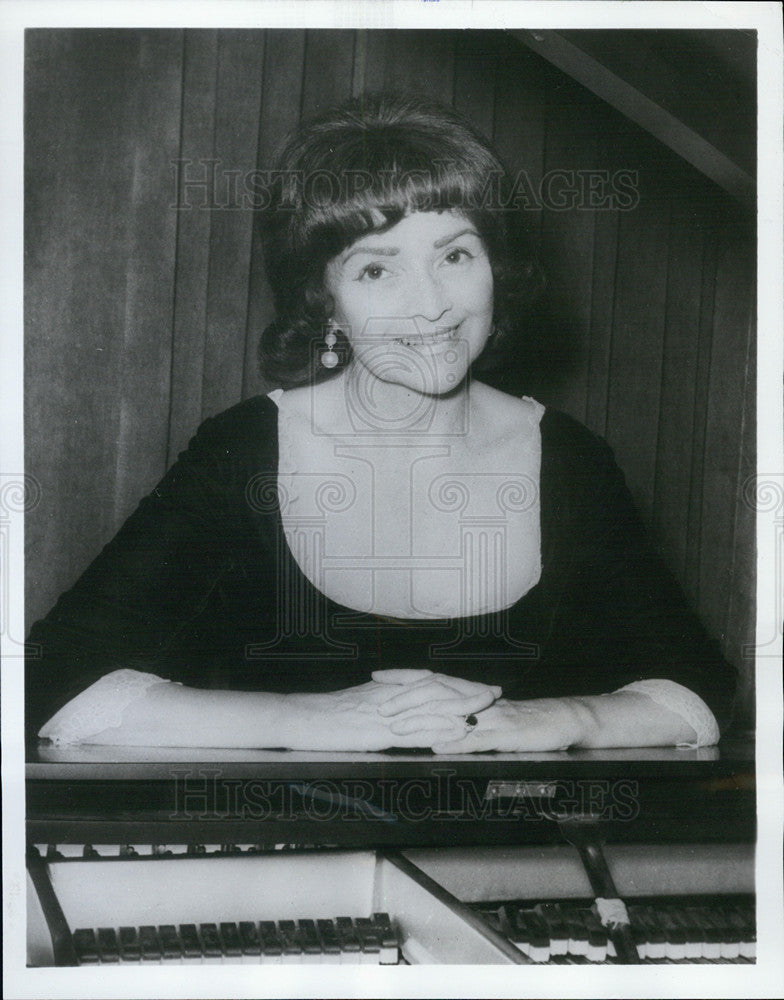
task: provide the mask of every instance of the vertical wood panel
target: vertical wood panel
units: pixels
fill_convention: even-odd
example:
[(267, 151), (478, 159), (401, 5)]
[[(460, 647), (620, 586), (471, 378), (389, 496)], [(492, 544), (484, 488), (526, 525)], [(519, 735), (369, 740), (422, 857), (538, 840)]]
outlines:
[[(593, 250), (593, 268), (591, 294), (591, 308), (586, 379), (585, 418), (588, 427), (603, 437), (607, 432), (607, 412), (614, 312), (614, 286), (617, 263), (619, 220), (620, 212), (615, 210), (597, 212), (594, 217)], [(608, 134), (609, 129), (604, 129), (597, 141), (597, 165), (611, 171), (617, 166), (610, 154), (611, 138)]]
[[(261, 112), (259, 125), (257, 169), (263, 173), (273, 168), (276, 152), (289, 132), (298, 125), (304, 65), (305, 31), (274, 30), (266, 31), (266, 39)], [(274, 387), (264, 382), (258, 368), (258, 343), (262, 330), (274, 319), (274, 310), (263, 266), (263, 250), (257, 231), (254, 227), (252, 234), (248, 311), (242, 396), (246, 398), (258, 392), (268, 391)]]
[(202, 388), (204, 376), (207, 298), (209, 263), (210, 206), (214, 193), (212, 186), (218, 40), (216, 31), (185, 31), (184, 46), (182, 121), (179, 157), (177, 202), (177, 239), (171, 400), (168, 457), (169, 464), (186, 445), (200, 421), (202, 410)]
[(695, 225), (693, 198), (676, 198), (672, 207), (667, 274), (666, 311), (655, 488), (654, 525), (668, 563), (680, 579), (685, 579), (687, 540), (687, 515), (689, 502), (693, 444), (693, 417), (695, 401), (695, 374), (701, 298), (701, 274), (705, 237), (703, 227)]
[(456, 37), (453, 87), (455, 108), (471, 120), (484, 136), (491, 140), (493, 133), (494, 117), (495, 78), (498, 62), (496, 52), (496, 37), (494, 33), (486, 32), (471, 33), (459, 32)]
[(700, 597), (706, 622), (713, 634), (725, 641), (732, 577), (732, 557), (740, 468), (742, 417), (744, 410), (745, 383), (741, 375), (747, 369), (749, 313), (754, 245), (743, 225), (731, 217), (723, 220), (720, 249), (717, 262), (705, 444), (703, 505), (701, 518)]
[(387, 54), (391, 32), (383, 30), (363, 30), (357, 32), (355, 51), (355, 62), (352, 77), (352, 93), (356, 96), (364, 92), (377, 92), (383, 89), (386, 67)]
[(117, 472), (114, 497), (115, 518), (120, 521), (136, 506), (135, 492), (149, 490), (166, 469), (171, 378), (176, 213), (172, 208), (172, 180), (171, 163), (179, 151), (182, 72), (182, 32), (146, 31), (140, 34), (135, 117), (132, 128), (133, 174), (126, 214), (128, 250), (125, 314), (122, 335), (122, 363), (120, 387), (120, 417), (117, 436)]
[(701, 278), (700, 315), (697, 339), (697, 350), (694, 371), (694, 399), (691, 466), (686, 559), (685, 588), (693, 607), (701, 613), (705, 610), (700, 600), (700, 554), (705, 442), (707, 415), (715, 280), (716, 274), (717, 234), (711, 218), (707, 223), (705, 254), (703, 258)]
[(249, 284), (252, 214), (243, 202), (243, 181), (256, 167), (263, 63), (263, 36), (254, 31), (226, 31), (219, 34), (214, 158), (218, 161), (215, 203), (211, 212), (210, 252), (205, 361), (202, 407), (202, 416), (209, 416), (237, 402), (242, 394)]
[(516, 204), (525, 215), (530, 231), (538, 236), (541, 224), (541, 208), (538, 201), (538, 194), (543, 172), (544, 155), (545, 89), (549, 75), (541, 61), (528, 56), (526, 52), (518, 52), (510, 39), (503, 39), (500, 44), (494, 107), (494, 143), (504, 164), (514, 177), (519, 174), (530, 183), (533, 197), (526, 197), (525, 187), (519, 188), (519, 197)]
[(563, 358), (559, 381), (552, 388), (552, 404), (584, 421), (586, 410), (591, 307), (595, 210), (588, 207), (579, 172), (593, 169), (596, 164), (597, 122), (585, 115), (584, 99), (576, 88), (566, 81), (560, 87), (551, 89), (547, 94), (542, 223), (541, 235), (543, 256), (547, 259), (549, 312), (553, 319)]
[[(42, 615), (118, 527), (115, 500), (126, 511), (161, 466), (160, 425), (151, 428), (149, 466), (139, 467), (140, 456), (126, 421), (122, 449), (118, 449), (121, 405), (137, 412), (150, 402), (165, 429), (169, 390), (160, 381), (171, 336), (171, 264), (172, 218), (165, 212), (171, 177), (166, 155), (179, 108), (179, 87), (165, 48), (177, 35), (167, 32), (155, 54), (156, 67), (144, 62), (156, 42), (140, 32), (82, 30), (28, 32), (26, 171), (26, 365), (27, 465), (43, 486), (42, 501), (27, 517), (28, 571), (32, 618)], [(118, 496), (118, 456), (129, 494)], [(136, 469), (141, 482), (128, 483), (130, 469)], [(123, 350), (127, 329), (129, 356)], [(151, 264), (147, 252), (161, 257)], [(155, 105), (155, 123), (148, 120)]]
[(424, 93), (446, 104), (452, 104), (454, 81), (454, 33), (446, 31), (421, 31), (397, 30), (388, 34), (384, 86), (391, 89)]
[(351, 94), (354, 54), (354, 33), (346, 30), (309, 30), (306, 35), (305, 62), (301, 109), (303, 118), (308, 119), (349, 98)]
[(631, 491), (643, 514), (650, 524), (654, 491), (666, 291), (669, 206), (661, 176), (661, 161), (654, 150), (641, 140), (640, 146), (629, 142), (622, 155), (629, 167), (640, 169), (640, 199), (635, 209), (620, 215), (616, 278), (610, 389), (608, 401), (607, 435), (626, 474)]
[[(738, 491), (735, 498), (735, 516), (732, 561), (732, 580), (727, 617), (725, 652), (730, 661), (740, 666), (740, 679), (738, 695), (738, 716), (740, 722), (753, 726), (755, 717), (753, 652), (756, 642), (756, 606), (755, 583), (756, 578), (755, 511), (749, 502), (745, 486), (756, 474), (756, 349), (755, 328), (752, 303), (752, 314), (749, 319), (745, 370), (744, 408), (741, 431), (741, 444), (738, 465)], [(775, 546), (778, 540), (772, 537), (770, 544)], [(776, 611), (770, 616), (775, 619)]]

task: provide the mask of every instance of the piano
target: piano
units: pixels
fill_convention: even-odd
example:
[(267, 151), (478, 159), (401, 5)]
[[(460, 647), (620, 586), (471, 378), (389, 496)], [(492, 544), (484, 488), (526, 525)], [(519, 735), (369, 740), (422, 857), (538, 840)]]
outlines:
[(754, 751), (749, 741), (735, 740), (713, 748), (580, 751), (435, 757), (429, 753), (319, 754), (301, 752), (46, 746), (30, 747), (26, 770), (29, 967), (220, 963), (523, 964), (755, 962), (754, 867), (755, 822)]

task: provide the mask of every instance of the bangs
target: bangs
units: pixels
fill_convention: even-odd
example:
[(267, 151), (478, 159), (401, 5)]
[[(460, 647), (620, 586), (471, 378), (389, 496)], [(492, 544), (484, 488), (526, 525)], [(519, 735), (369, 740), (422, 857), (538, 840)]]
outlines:
[(492, 156), (486, 155), (478, 159), (475, 147), (470, 157), (456, 143), (447, 149), (442, 136), (412, 135), (410, 131), (387, 126), (374, 135), (371, 129), (350, 143), (342, 143), (340, 163), (321, 163), (317, 169), (298, 177), (299, 193), (294, 205), (294, 243), (323, 260), (336, 256), (357, 240), (371, 233), (382, 233), (413, 212), (454, 211), (469, 216), (488, 237), (493, 192), (503, 170)]

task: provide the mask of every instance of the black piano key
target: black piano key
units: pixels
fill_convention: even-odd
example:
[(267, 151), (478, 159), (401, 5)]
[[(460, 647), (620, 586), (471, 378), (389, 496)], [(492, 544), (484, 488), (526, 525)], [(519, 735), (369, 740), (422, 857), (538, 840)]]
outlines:
[(290, 960), (302, 955), (303, 951), (299, 933), (295, 921), (286, 919), (278, 921), (278, 932), (281, 943), (283, 961)]
[(238, 929), (236, 924), (232, 922), (221, 922), (220, 927), (220, 936), (222, 943), (224, 954), (228, 957), (236, 958), (241, 956), (242, 952)]
[(570, 908), (565, 911), (565, 928), (568, 935), (568, 953), (573, 956), (587, 956), (589, 945), (589, 938), (588, 931), (580, 915), (579, 910)]
[(202, 948), (197, 929), (195, 924), (181, 924), (179, 927), (179, 936), (183, 952), (184, 958), (189, 960), (202, 959)]
[(706, 907), (707, 913), (711, 922), (716, 929), (719, 940), (720, 958), (731, 959), (739, 957), (740, 937), (736, 929), (727, 918), (724, 909), (718, 905), (714, 907)]
[(175, 925), (160, 925), (158, 929), (158, 933), (160, 941), (162, 954), (165, 961), (178, 961), (182, 959), (183, 955), (183, 948)]
[(753, 906), (746, 907), (742, 906), (727, 907), (726, 917), (738, 931), (739, 939), (739, 953), (741, 957), (748, 959), (756, 958), (756, 916)]
[(642, 905), (635, 905), (628, 908), (629, 917), (633, 936), (641, 958), (654, 961), (663, 960), (666, 955), (666, 944), (665, 935), (655, 919), (651, 917), (649, 908)]
[(602, 962), (606, 960), (608, 951), (608, 935), (607, 930), (602, 924), (597, 914), (588, 908), (579, 912), (588, 937), (586, 957), (590, 962)]
[(500, 908), (499, 915), (502, 929), (511, 942), (515, 944), (522, 953), (529, 954), (531, 946), (531, 937), (528, 927), (521, 919), (522, 908), (517, 904), (510, 903), (504, 905)]
[(534, 910), (545, 922), (549, 932), (551, 956), (566, 955), (569, 949), (569, 934), (563, 910), (559, 903), (543, 903), (535, 905)]
[(328, 956), (327, 961), (334, 960), (330, 957), (339, 956), (341, 951), (338, 933), (335, 925), (331, 920), (325, 919), (317, 919), (317, 929), (321, 942), (324, 955)]
[(684, 953), (686, 960), (694, 960), (702, 957), (703, 935), (699, 925), (683, 906), (673, 906), (668, 911), (669, 919), (675, 923), (683, 932), (684, 938)]
[(282, 955), (282, 944), (278, 934), (277, 927), (273, 921), (261, 921), (259, 925), (259, 930), (261, 941), (263, 961), (279, 961)]
[(399, 964), (399, 945), (397, 933), (387, 912), (375, 912), (372, 917), (372, 922), (378, 936), (381, 945), (380, 964)]
[(361, 944), (350, 917), (336, 917), (335, 924), (342, 954), (347, 954), (357, 955), (361, 954)]
[(536, 962), (547, 962), (550, 957), (550, 937), (546, 922), (532, 909), (518, 910), (518, 919), (521, 925), (526, 928), (529, 944), (529, 957)]
[(115, 963), (119, 961), (119, 947), (116, 934), (114, 928), (99, 928), (97, 932), (97, 940), (101, 961), (105, 963)]
[(686, 935), (685, 930), (669, 909), (656, 907), (656, 911), (659, 924), (665, 937), (665, 957), (674, 961), (681, 961), (686, 959)]
[(124, 926), (119, 928), (119, 936), (120, 956), (122, 961), (126, 962), (131, 961), (141, 961), (141, 952), (139, 944), (138, 933), (135, 927)]
[(322, 955), (323, 951), (319, 937), (317, 933), (315, 921), (311, 919), (301, 919), (297, 922), (303, 953), (310, 956)]
[(202, 953), (205, 960), (217, 961), (221, 959), (223, 954), (218, 929), (216, 923), (203, 923), (199, 925), (199, 932), (202, 944)]
[(255, 923), (248, 921), (241, 921), (238, 926), (240, 945), (243, 955), (248, 956), (260, 956), (261, 952), (261, 940)]
[(91, 964), (99, 962), (99, 956), (98, 947), (94, 930), (91, 928), (81, 928), (74, 931), (72, 937), (75, 950), (79, 964)]
[(380, 958), (380, 951), (381, 949), (380, 940), (374, 928), (370, 918), (357, 918), (353, 921), (360, 941), (363, 955), (367, 956), (367, 960), (378, 962)]
[(710, 918), (708, 908), (696, 906), (689, 906), (687, 911), (700, 928), (702, 935), (702, 957), (711, 960), (719, 959), (721, 955), (721, 942), (719, 930)]
[(141, 949), (142, 961), (159, 962), (162, 956), (160, 942), (158, 936), (156, 927), (149, 925), (144, 925), (139, 928), (139, 941)]

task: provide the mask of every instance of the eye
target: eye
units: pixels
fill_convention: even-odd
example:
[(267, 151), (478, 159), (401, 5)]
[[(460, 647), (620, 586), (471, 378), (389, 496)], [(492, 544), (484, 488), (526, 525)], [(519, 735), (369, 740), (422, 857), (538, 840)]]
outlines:
[(456, 247), (450, 250), (449, 250), (444, 259), (448, 264), (457, 264), (466, 259), (473, 259), (473, 255), (463, 247)]
[(363, 268), (359, 276), (359, 280), (366, 279), (372, 281), (379, 281), (388, 270), (381, 264), (377, 263), (370, 263)]

